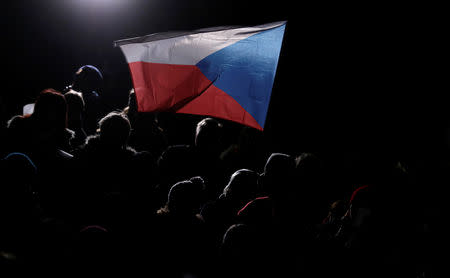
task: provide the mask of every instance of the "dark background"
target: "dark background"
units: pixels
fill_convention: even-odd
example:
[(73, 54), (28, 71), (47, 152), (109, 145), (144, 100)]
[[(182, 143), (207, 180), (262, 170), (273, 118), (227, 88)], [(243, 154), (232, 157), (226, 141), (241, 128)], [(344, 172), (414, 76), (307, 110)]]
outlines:
[(195, 0), (191, 1), (171, 0), (158, 1), (118, 0), (62, 0), (58, 1), (12, 1), (2, 9), (2, 51), (3, 63), (1, 100), (2, 122), (21, 111), (23, 105), (32, 102), (42, 89), (50, 87), (60, 90), (71, 83), (73, 73), (84, 64), (96, 65), (103, 72), (106, 84), (103, 93), (106, 102), (113, 108), (122, 108), (126, 105), (128, 90), (132, 87), (126, 62), (119, 49), (112, 46), (114, 40), (173, 30), (185, 30), (224, 25), (254, 25), (283, 20), (288, 21), (264, 133), (273, 150), (297, 153), (303, 151), (327, 152), (331, 153), (385, 150), (395, 156), (413, 156), (419, 153), (433, 153), (448, 149), (448, 129), (450, 117), (447, 106), (448, 51), (446, 23), (442, 7), (407, 4), (307, 4), (295, 1), (217, 1)]

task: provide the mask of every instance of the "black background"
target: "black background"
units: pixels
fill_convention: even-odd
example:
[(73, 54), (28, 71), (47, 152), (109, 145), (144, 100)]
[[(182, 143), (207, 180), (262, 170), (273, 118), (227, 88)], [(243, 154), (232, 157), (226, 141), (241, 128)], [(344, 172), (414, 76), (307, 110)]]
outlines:
[(448, 65), (446, 19), (442, 14), (444, 8), (410, 4), (329, 4), (322, 2), (313, 5), (295, 1), (217, 1), (195, 0), (191, 1), (171, 0), (160, 1), (114, 0), (63, 0), (59, 1), (13, 1), (2, 9), (2, 51), (3, 55), (2, 88), (2, 121), (20, 112), (23, 105), (33, 101), (42, 89), (51, 87), (60, 90), (70, 83), (74, 72), (83, 64), (91, 64), (100, 68), (106, 78), (105, 99), (113, 108), (122, 108), (126, 105), (128, 90), (132, 87), (125, 59), (119, 49), (112, 46), (114, 40), (173, 30), (187, 30), (224, 25), (254, 25), (283, 20), (288, 21), (264, 133), (276, 151), (297, 152), (306, 151), (329, 152), (333, 151), (386, 150), (394, 154), (408, 156), (418, 152), (433, 152), (448, 148), (447, 128), (449, 124), (447, 93)]

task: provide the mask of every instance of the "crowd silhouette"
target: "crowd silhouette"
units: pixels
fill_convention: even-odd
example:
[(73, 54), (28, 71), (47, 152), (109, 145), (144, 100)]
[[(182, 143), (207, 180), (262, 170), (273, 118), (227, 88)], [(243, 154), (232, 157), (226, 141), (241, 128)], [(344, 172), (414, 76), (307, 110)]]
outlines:
[(438, 183), (445, 180), (446, 166), (436, 169), (429, 165), (408, 165), (379, 153), (366, 153), (342, 182), (328, 161), (313, 153), (283, 153), (267, 151), (260, 131), (242, 127), (235, 144), (224, 146), (222, 140), (225, 131), (218, 119), (206, 118), (197, 121), (191, 141), (184, 145), (171, 145), (167, 135), (170, 131), (160, 127), (163, 120), (152, 114), (137, 112), (134, 90), (130, 90), (128, 106), (121, 111), (109, 111), (102, 103), (98, 92), (103, 76), (94, 66), (84, 66), (76, 73), (74, 83), (62, 92), (47, 88), (37, 96), (33, 114), (13, 116), (6, 124), (1, 152), (0, 221), (0, 271), (59, 273), (62, 277), (73, 274), (97, 273), (101, 275), (122, 273), (152, 277), (413, 277), (417, 278), (440, 277), (443, 259), (438, 251), (443, 238), (443, 205), (432, 201)]

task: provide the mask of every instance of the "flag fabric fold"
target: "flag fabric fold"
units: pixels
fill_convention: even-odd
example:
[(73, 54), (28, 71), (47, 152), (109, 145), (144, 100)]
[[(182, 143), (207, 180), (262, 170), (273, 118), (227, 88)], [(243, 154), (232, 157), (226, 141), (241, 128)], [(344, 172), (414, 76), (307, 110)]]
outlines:
[(184, 113), (211, 116), (233, 121), (262, 130), (265, 122), (285, 29), (286, 21), (250, 27), (237, 27), (233, 26), (217, 27), (185, 32), (174, 32), (160, 33), (134, 38), (116, 41), (114, 45), (120, 47), (129, 66), (138, 104), (138, 111), (145, 112), (171, 111), (177, 113)]

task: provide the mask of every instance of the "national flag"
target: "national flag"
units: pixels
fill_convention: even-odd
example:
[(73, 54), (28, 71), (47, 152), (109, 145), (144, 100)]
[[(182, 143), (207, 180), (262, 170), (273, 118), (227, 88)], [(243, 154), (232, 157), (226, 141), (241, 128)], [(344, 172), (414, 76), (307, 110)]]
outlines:
[(282, 21), (251, 27), (219, 27), (203, 29), (187, 32), (174, 32), (158, 33), (146, 36), (116, 41), (115, 45), (120, 47), (128, 63), (137, 99), (138, 111), (149, 112), (169, 111), (180, 113), (206, 115), (234, 121), (263, 131), (280, 53), (286, 22)]

